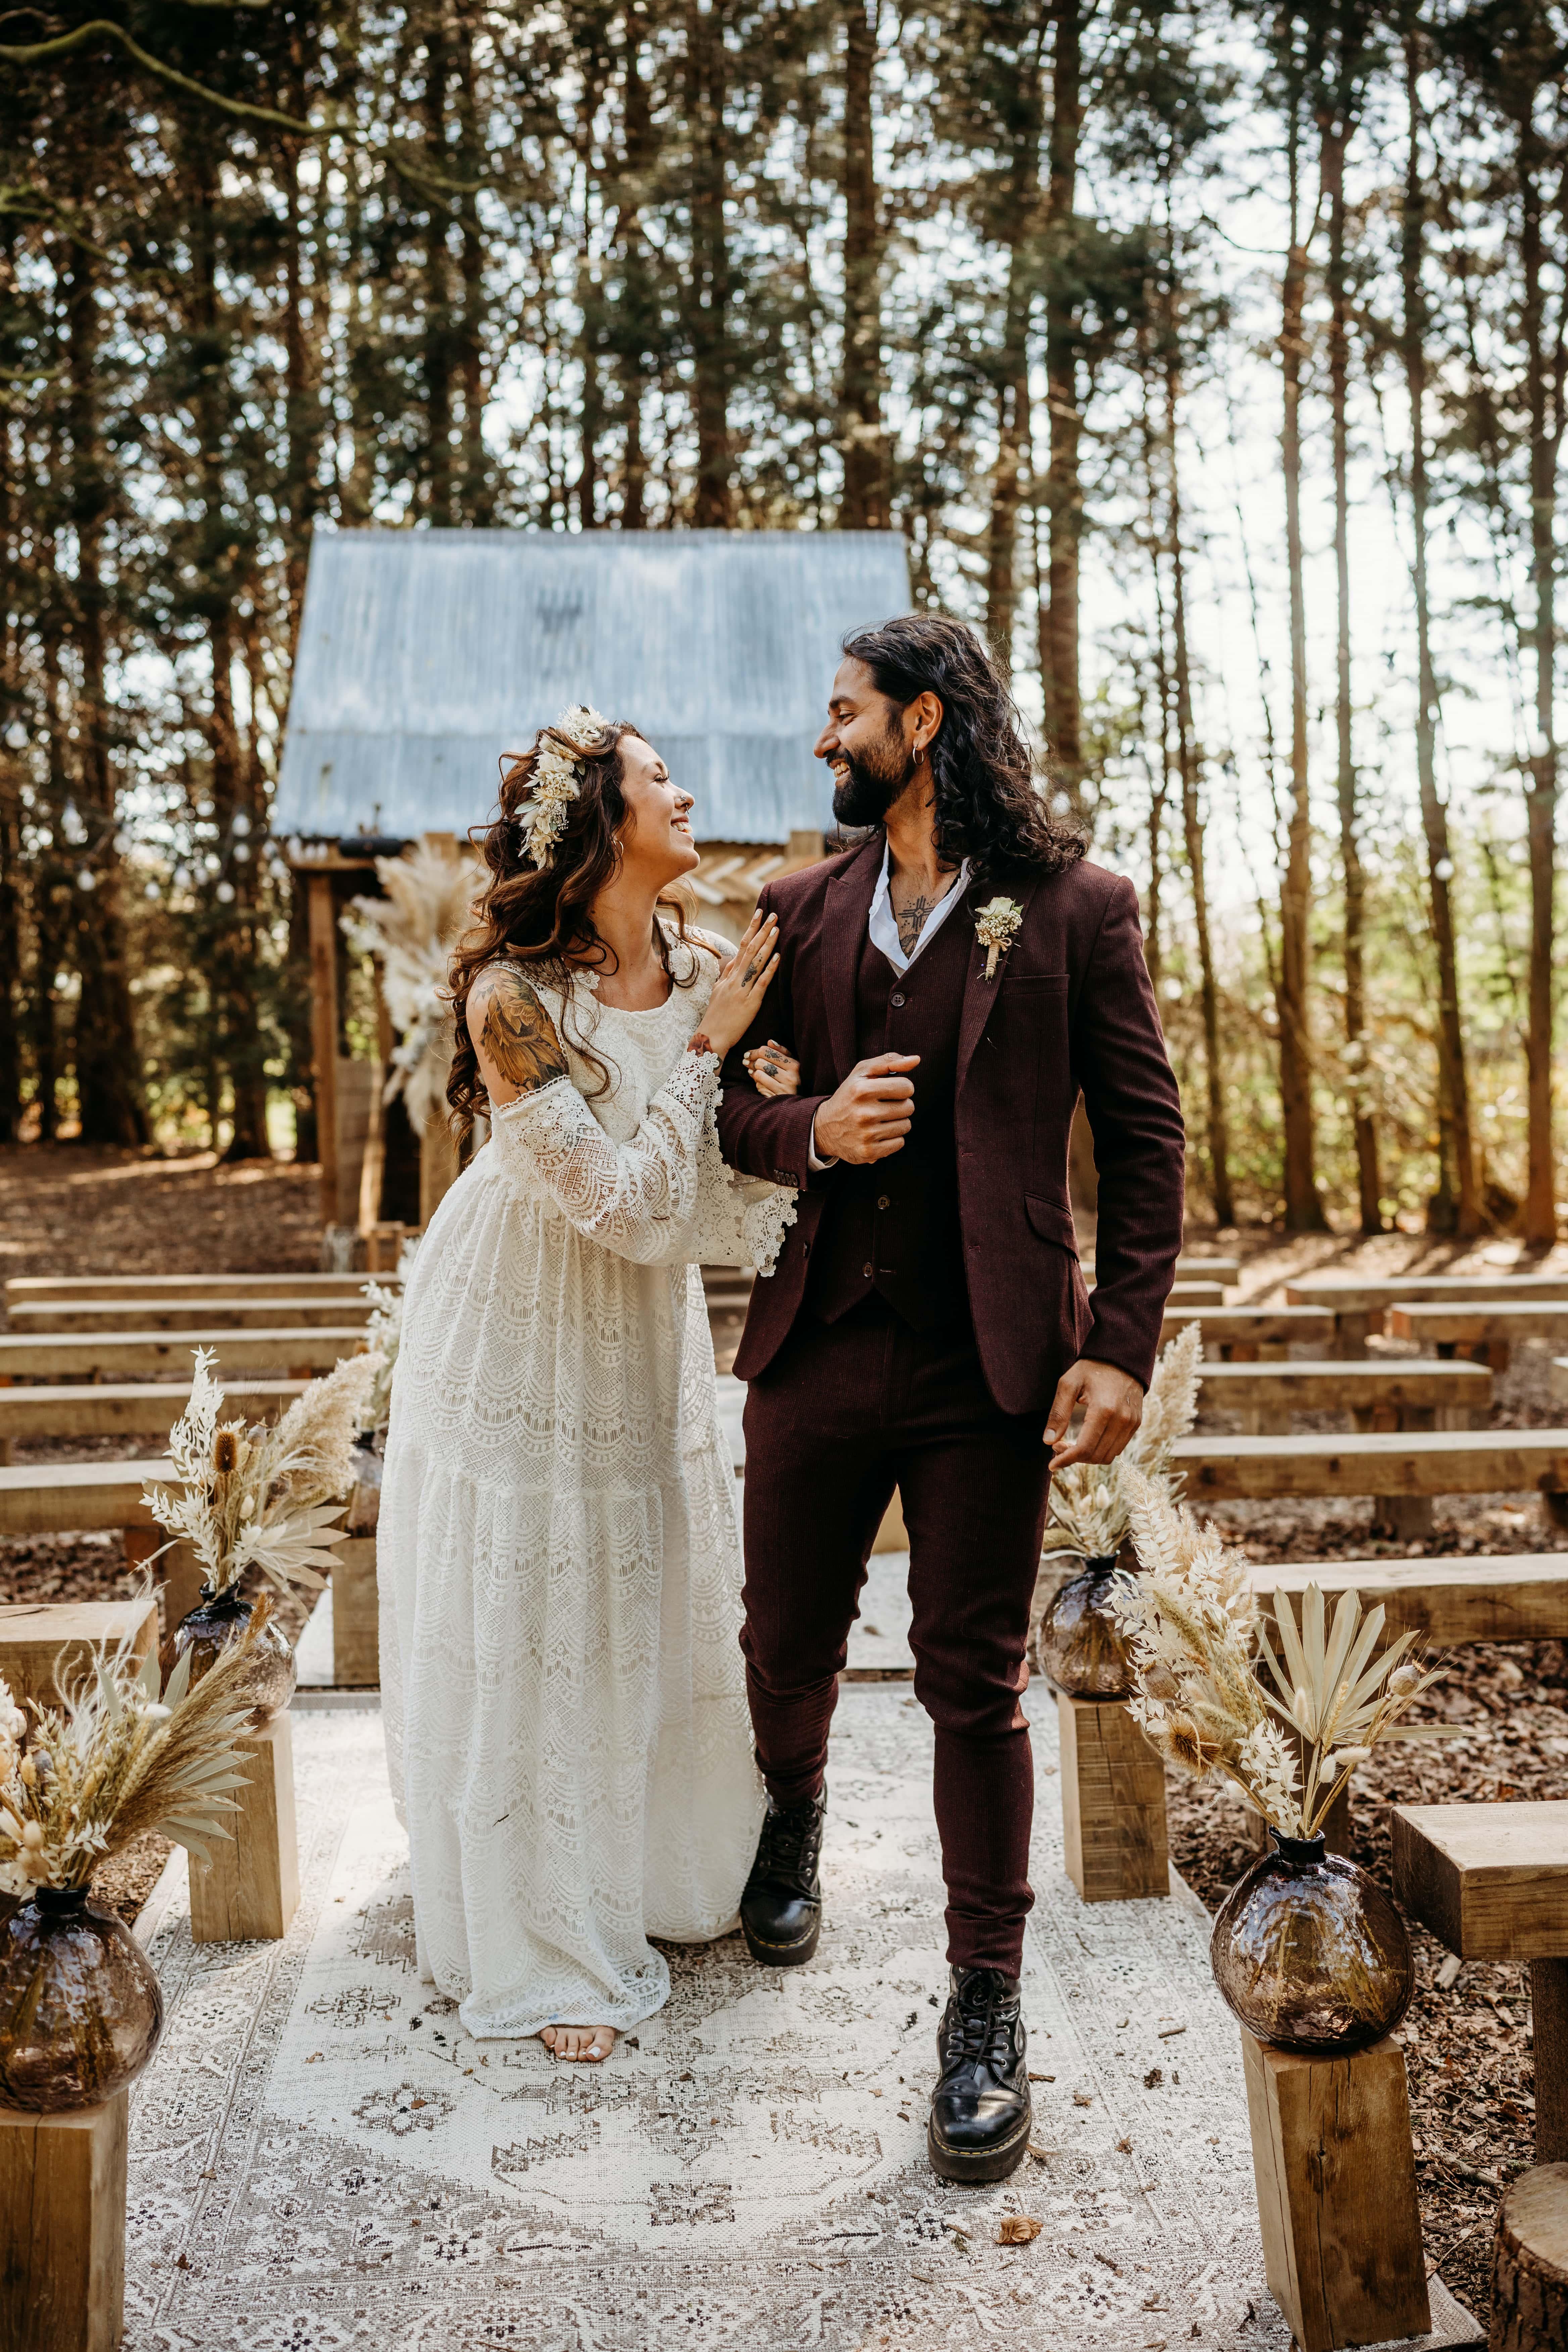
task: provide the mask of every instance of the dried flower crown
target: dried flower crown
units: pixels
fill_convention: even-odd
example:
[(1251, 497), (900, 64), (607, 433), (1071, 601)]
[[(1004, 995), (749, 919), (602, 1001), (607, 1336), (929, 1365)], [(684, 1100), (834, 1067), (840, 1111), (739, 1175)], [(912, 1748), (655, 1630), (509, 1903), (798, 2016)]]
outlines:
[[(553, 845), (565, 827), (568, 804), (579, 795), (583, 758), (605, 733), (609, 722), (590, 705), (573, 706), (542, 732), (531, 775), (529, 796), (517, 812), (516, 821), (522, 837), (523, 856), (542, 871), (550, 865)], [(563, 745), (571, 744), (580, 756), (574, 758)]]

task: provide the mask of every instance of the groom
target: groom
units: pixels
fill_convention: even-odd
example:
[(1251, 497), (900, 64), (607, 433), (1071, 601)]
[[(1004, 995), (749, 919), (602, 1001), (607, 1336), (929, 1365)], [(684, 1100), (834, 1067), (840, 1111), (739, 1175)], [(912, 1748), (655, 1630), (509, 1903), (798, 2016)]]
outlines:
[[(766, 887), (760, 903), (780, 916), (782, 965), (755, 1028), (726, 1064), (719, 1123), (725, 1158), (742, 1171), (799, 1187), (798, 1213), (773, 1278), (757, 1282), (734, 1370), (748, 1383), (743, 1654), (767, 1813), (741, 1916), (752, 1957), (783, 1967), (809, 1960), (820, 1933), (825, 1753), (848, 1633), (875, 1534), (897, 1487), (909, 1535), (915, 1694), (935, 1724), (934, 1801), (943, 1861), (951, 1981), (927, 2141), (933, 2168), (952, 2180), (995, 2180), (1013, 2171), (1027, 2147), (1030, 2111), (1019, 1997), (1033, 1790), (1028, 1730), (1019, 1702), (1052, 1463), (1110, 1461), (1137, 1430), (1183, 1227), (1183, 1127), (1129, 882), (1082, 860), (1082, 844), (1048, 816), (1005, 684), (967, 626), (919, 614), (847, 638), (816, 753), (833, 767), (837, 818), (872, 830), (858, 847)], [(1068, 1130), (1082, 1089), (1100, 1168), (1096, 1290), (1087, 1293), (1079, 1265), (1067, 1181)], [(799, 1058), (802, 1090), (785, 1100), (758, 1095), (742, 1052), (771, 1037)]]

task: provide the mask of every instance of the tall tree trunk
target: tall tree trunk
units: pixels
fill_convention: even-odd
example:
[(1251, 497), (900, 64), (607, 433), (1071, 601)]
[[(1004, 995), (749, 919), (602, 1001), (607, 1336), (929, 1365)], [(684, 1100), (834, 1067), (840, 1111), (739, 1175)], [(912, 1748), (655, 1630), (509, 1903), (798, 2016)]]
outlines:
[(1426, 195), (1419, 144), (1420, 37), (1413, 31), (1405, 37), (1408, 141), (1402, 233), (1403, 348), (1410, 417), (1414, 594), (1417, 634), (1416, 756), (1439, 992), (1437, 1034), (1441, 1165), (1451, 1176), (1450, 1208), (1428, 1219), (1437, 1230), (1454, 1229), (1463, 1239), (1475, 1236), (1482, 1226), (1459, 1000), (1450, 879), (1453, 872), (1446, 807), (1437, 793), (1435, 760), (1437, 696), (1431, 650), (1427, 565), (1428, 496), (1425, 422), (1426, 311), (1422, 273)]
[(997, 388), (997, 455), (992, 487), (987, 548), (987, 635), (994, 659), (1008, 677), (1012, 673), (1017, 590), (1016, 569), (1018, 519), (1022, 494), (1022, 468), (1031, 438), (1027, 371), (1028, 274), (1026, 242), (1031, 228), (1028, 184), (1016, 185), (1011, 226), (1004, 346)]
[(1357, 60), (1341, 52), (1337, 106), (1323, 125), (1321, 152), (1322, 184), (1329, 201), (1328, 289), (1331, 309), (1328, 352), (1331, 420), (1337, 613), (1336, 679), (1337, 782), (1344, 898), (1343, 940), (1344, 1018), (1357, 1169), (1360, 1225), (1363, 1235), (1384, 1231), (1377, 1138), (1369, 1106), (1369, 1063), (1366, 1036), (1364, 950), (1365, 879), (1360, 847), (1357, 783), (1352, 734), (1348, 469), (1348, 292), (1346, 278), (1344, 167)]
[(846, 0), (843, 189), (845, 207), (843, 358), (839, 405), (845, 438), (840, 524), (845, 529), (885, 530), (890, 520), (888, 456), (881, 414), (883, 385), (881, 313), (882, 234), (875, 172), (874, 79), (878, 50), (879, 0)]
[(66, 419), (71, 447), (69, 499), (77, 555), (72, 632), (81, 672), (74, 707), (87, 835), (81, 866), (96, 887), (76, 892), (74, 956), (79, 976), (74, 1048), (81, 1141), (136, 1147), (149, 1140), (150, 1129), (142, 1092), (120, 898), (121, 862), (115, 847), (115, 796), (109, 736), (106, 593), (103, 579), (103, 542), (110, 492), (104, 461), (95, 375), (100, 341), (95, 258), (85, 241), (73, 246), (66, 300), (67, 351), (69, 383)]
[(1527, 808), (1531, 911), (1527, 1045), (1528, 1174), (1521, 1223), (1527, 1242), (1550, 1243), (1556, 1232), (1552, 1070), (1555, 851), (1554, 832), (1559, 774), (1554, 720), (1554, 605), (1556, 475), (1561, 424), (1545, 343), (1542, 194), (1545, 158), (1532, 116), (1524, 113), (1518, 122), (1518, 164), (1521, 210), (1521, 249), (1530, 439), (1531, 533), (1536, 740), (1530, 766)]
[(1236, 1223), (1230, 1173), (1217, 992), (1206, 893), (1204, 828), (1200, 804), (1200, 755), (1194, 734), (1186, 614), (1178, 436), (1181, 377), (1177, 329), (1174, 257), (1172, 254), (1171, 313), (1165, 342), (1165, 428), (1172, 583), (1172, 619), (1176, 758), (1182, 790), (1184, 832), (1198, 943), (1206, 1081), (1206, 1134), (1211, 1194), (1217, 1225), (1227, 1228)]
[(623, 530), (645, 529), (647, 462), (643, 435), (643, 406), (647, 385), (647, 357), (655, 330), (655, 299), (651, 257), (641, 215), (641, 195), (658, 151), (648, 85), (643, 71), (640, 47), (643, 27), (641, 9), (633, 8), (627, 14), (623, 79), (623, 164), (626, 184), (618, 195), (621, 299), (613, 314), (620, 409), (625, 437), (619, 522)]
[(1317, 1188), (1311, 1060), (1309, 1026), (1310, 846), (1305, 603), (1300, 512), (1301, 469), (1300, 416), (1307, 255), (1300, 235), (1300, 106), (1292, 96), (1288, 135), (1289, 240), (1283, 283), (1280, 343), (1283, 389), (1282, 457), (1286, 503), (1291, 666), (1291, 803), (1280, 910), (1280, 965), (1277, 996), (1283, 1124), (1285, 1222), (1288, 1231), (1322, 1231), (1328, 1225)]
[(730, 529), (733, 519), (732, 460), (729, 413), (732, 358), (731, 341), (731, 265), (724, 216), (727, 186), (726, 61), (722, 9), (689, 0), (687, 13), (688, 121), (692, 144), (690, 209), (692, 247), (689, 330), (692, 348), (697, 449), (697, 476), (694, 520), (697, 528)]
[(1046, 490), (1048, 528), (1047, 597), (1041, 617), (1040, 663), (1044, 686), (1046, 730), (1058, 780), (1072, 800), (1080, 798), (1083, 780), (1079, 679), (1079, 545), (1082, 509), (1079, 458), (1081, 422), (1079, 389), (1079, 326), (1075, 294), (1076, 263), (1073, 256), (1078, 154), (1082, 121), (1081, 0), (1052, 0), (1053, 80), (1049, 148), (1047, 270), (1045, 274), (1046, 368), (1049, 440)]
[[(451, 259), (447, 248), (449, 216), (444, 204), (427, 197), (423, 331), (423, 356), (427, 431), (426, 464), (427, 520), (438, 528), (456, 524), (452, 441), (454, 354), (451, 299)], [(443, 0), (431, 8), (425, 36), (426, 65), (423, 97), (427, 156), (435, 171), (444, 175), (447, 168), (447, 110), (449, 60)]]

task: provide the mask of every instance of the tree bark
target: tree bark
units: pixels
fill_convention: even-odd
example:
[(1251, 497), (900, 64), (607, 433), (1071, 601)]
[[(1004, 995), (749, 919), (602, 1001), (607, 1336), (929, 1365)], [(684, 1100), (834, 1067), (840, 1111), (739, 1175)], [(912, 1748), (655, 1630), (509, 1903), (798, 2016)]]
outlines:
[(1300, 236), (1300, 106), (1292, 96), (1288, 133), (1289, 238), (1283, 285), (1280, 343), (1283, 389), (1282, 458), (1285, 488), (1291, 659), (1291, 804), (1280, 906), (1281, 948), (1277, 997), (1283, 1125), (1285, 1224), (1291, 1231), (1326, 1231), (1327, 1222), (1317, 1189), (1311, 1059), (1309, 1026), (1310, 848), (1305, 604), (1300, 514), (1301, 468), (1300, 415), (1307, 254)]
[[(451, 527), (458, 519), (454, 509), (453, 425), (454, 338), (452, 329), (448, 215), (444, 206), (427, 199), (422, 357), (426, 413), (426, 520), (437, 527)], [(433, 8), (425, 35), (426, 64), (423, 95), (426, 151), (436, 170), (444, 172), (447, 166), (447, 112), (448, 51), (442, 10)]]
[(843, 191), (845, 207), (843, 353), (839, 406), (844, 442), (841, 528), (885, 530), (891, 520), (888, 457), (882, 418), (883, 377), (881, 312), (883, 240), (875, 173), (874, 80), (878, 52), (879, 0), (846, 0)]
[(1365, 879), (1360, 847), (1357, 781), (1352, 738), (1348, 468), (1348, 298), (1345, 244), (1344, 167), (1357, 60), (1341, 50), (1336, 107), (1325, 110), (1321, 148), (1321, 182), (1329, 201), (1328, 289), (1331, 310), (1328, 346), (1334, 496), (1334, 541), (1337, 593), (1336, 695), (1337, 784), (1344, 899), (1343, 934), (1344, 1020), (1357, 1171), (1360, 1227), (1368, 1235), (1384, 1231), (1377, 1135), (1369, 1106), (1364, 957)]
[(731, 265), (723, 212), (727, 186), (726, 68), (722, 11), (689, 1), (687, 16), (687, 119), (691, 139), (691, 275), (688, 325), (693, 357), (693, 400), (697, 436), (697, 476), (694, 520), (697, 528), (729, 529), (733, 521), (732, 457), (728, 407), (732, 363), (730, 311), (733, 290)]
[(1045, 277), (1046, 369), (1049, 439), (1046, 489), (1048, 526), (1047, 597), (1041, 614), (1040, 652), (1047, 735), (1058, 779), (1070, 799), (1081, 798), (1083, 773), (1079, 680), (1079, 544), (1083, 507), (1079, 465), (1081, 422), (1079, 394), (1079, 332), (1072, 255), (1079, 146), (1082, 121), (1081, 0), (1052, 0), (1053, 84), (1048, 144), (1047, 252)]
[(1531, 572), (1534, 613), (1531, 640), (1534, 656), (1536, 740), (1530, 763), (1527, 811), (1531, 913), (1527, 1028), (1528, 1172), (1522, 1222), (1524, 1238), (1537, 1244), (1552, 1242), (1556, 1233), (1552, 1066), (1555, 852), (1554, 833), (1558, 787), (1558, 762), (1554, 722), (1554, 618), (1556, 475), (1562, 424), (1546, 343), (1542, 272), (1545, 262), (1542, 186), (1546, 158), (1531, 113), (1521, 111), (1518, 121), (1518, 166), (1521, 215), (1521, 247), (1530, 446)]
[(1437, 794), (1435, 767), (1437, 697), (1431, 649), (1427, 564), (1428, 500), (1425, 413), (1426, 310), (1422, 275), (1426, 195), (1419, 144), (1419, 36), (1411, 31), (1405, 39), (1408, 139), (1402, 232), (1403, 349), (1410, 419), (1413, 579), (1417, 639), (1416, 755), (1438, 985), (1437, 1047), (1440, 1151), (1450, 1204), (1428, 1218), (1435, 1230), (1454, 1230), (1462, 1239), (1475, 1236), (1483, 1224), (1473, 1141), (1465, 1044), (1460, 1012), (1450, 879), (1453, 869), (1445, 805)]

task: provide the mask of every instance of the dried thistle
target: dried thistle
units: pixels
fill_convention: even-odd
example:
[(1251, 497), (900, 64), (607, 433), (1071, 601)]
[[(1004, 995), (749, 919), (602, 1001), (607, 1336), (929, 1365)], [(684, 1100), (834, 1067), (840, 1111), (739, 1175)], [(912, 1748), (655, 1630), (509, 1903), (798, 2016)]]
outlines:
[(231, 1589), (253, 1565), (285, 1591), (290, 1582), (319, 1588), (325, 1580), (316, 1571), (332, 1563), (329, 1546), (343, 1539), (346, 1529), (331, 1526), (354, 1480), (353, 1451), (378, 1372), (379, 1360), (369, 1353), (344, 1359), (325, 1377), (311, 1381), (274, 1427), (218, 1422), (224, 1391), (212, 1376), (215, 1351), (197, 1349), (190, 1400), (169, 1441), (179, 1487), (149, 1486), (142, 1498), (159, 1524), (192, 1545), (215, 1594)]
[[(1145, 1398), (1141, 1426), (1121, 1455), (1110, 1465), (1074, 1464), (1052, 1476), (1046, 1551), (1090, 1559), (1111, 1558), (1119, 1552), (1130, 1531), (1131, 1479), (1136, 1474), (1158, 1482), (1173, 1500), (1183, 1481), (1171, 1468), (1173, 1444), (1190, 1432), (1197, 1413), (1202, 1351), (1201, 1328), (1192, 1322), (1164, 1349)], [(1064, 1539), (1053, 1543), (1053, 1530)]]
[(1231, 1781), (1282, 1835), (1315, 1835), (1343, 1776), (1383, 1738), (1443, 1737), (1449, 1727), (1404, 1722), (1408, 1708), (1443, 1676), (1410, 1657), (1415, 1637), (1406, 1633), (1374, 1655), (1386, 1617), (1381, 1605), (1363, 1618), (1356, 1594), (1342, 1594), (1327, 1636), (1323, 1595), (1314, 1583), (1304, 1595), (1300, 1632), (1286, 1595), (1274, 1597), (1283, 1662), (1259, 1626), (1244, 1555), (1226, 1549), (1216, 1530), (1172, 1503), (1153, 1481), (1134, 1472), (1129, 1479), (1131, 1529), (1143, 1573), (1117, 1579), (1110, 1601), (1128, 1646), (1137, 1689), (1129, 1708), (1153, 1745), (1178, 1769), (1201, 1779), (1215, 1773)]
[(161, 1688), (156, 1656), (137, 1662), (128, 1639), (111, 1652), (98, 1654), (91, 1669), (56, 1708), (31, 1703), (32, 1730), (0, 1681), (0, 1892), (25, 1896), (37, 1885), (68, 1888), (87, 1884), (102, 1863), (146, 1832), (158, 1832), (207, 1861), (207, 1841), (231, 1835), (223, 1818), (237, 1810), (232, 1791), (247, 1784), (241, 1746), (255, 1705), (258, 1668), (256, 1643), (271, 1605), (259, 1601), (243, 1637), (226, 1650), (194, 1689), (190, 1685), (192, 1653), (184, 1653)]

